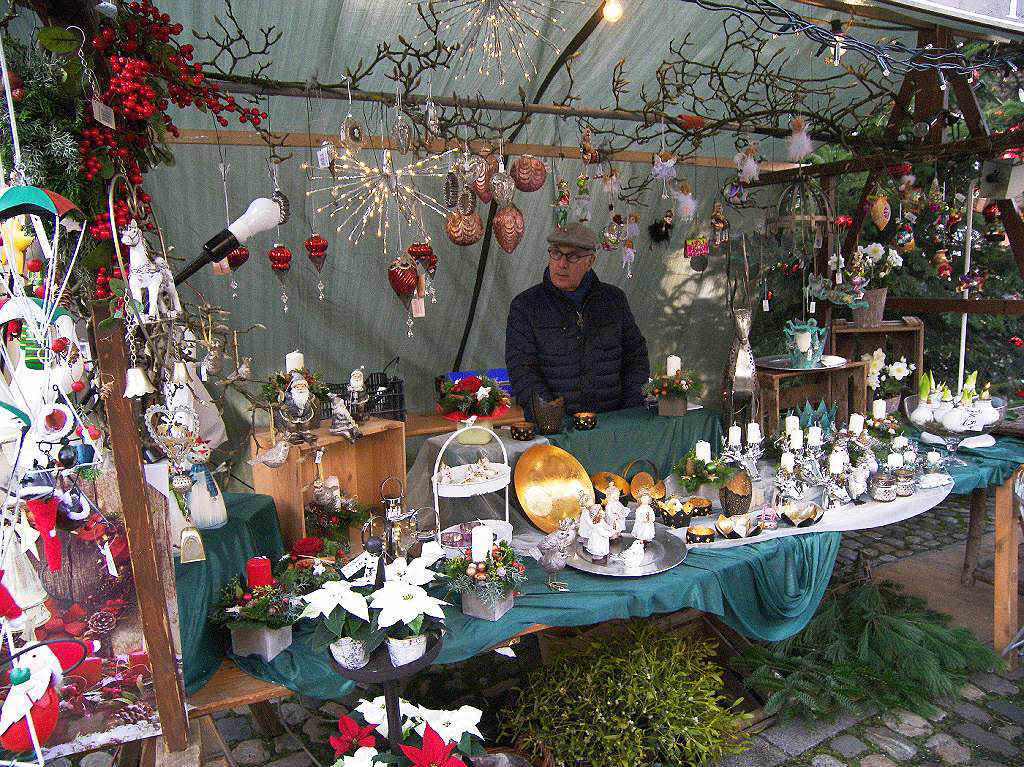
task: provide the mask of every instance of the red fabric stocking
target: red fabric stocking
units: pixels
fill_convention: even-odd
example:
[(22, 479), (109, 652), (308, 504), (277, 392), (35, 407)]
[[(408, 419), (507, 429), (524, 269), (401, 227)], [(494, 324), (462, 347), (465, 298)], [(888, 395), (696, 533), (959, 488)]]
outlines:
[[(22, 615), (22, 611), (9, 592), (7, 588), (0, 583), (0, 616), (9, 620), (14, 620), (18, 618)], [(0, 580), (2, 580), (4, 573), (0, 569)]]
[(45, 554), (48, 566), (51, 571), (57, 571), (61, 569), (62, 553), (62, 547), (55, 530), (58, 501), (54, 496), (48, 499), (34, 499), (26, 501), (27, 508), (33, 514), (34, 524), (43, 538)]

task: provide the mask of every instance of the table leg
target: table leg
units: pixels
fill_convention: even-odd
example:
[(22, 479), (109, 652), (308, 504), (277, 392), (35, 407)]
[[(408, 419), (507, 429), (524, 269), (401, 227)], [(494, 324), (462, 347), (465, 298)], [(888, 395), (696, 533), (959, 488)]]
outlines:
[[(999, 653), (1011, 642), (1018, 629), (1018, 550), (1019, 546), (1018, 527), (1014, 513), (1011, 478), (995, 489), (995, 559), (994, 582), (994, 649)], [(1018, 660), (1016, 653), (1011, 653), (1007, 660), (1009, 668), (1016, 668)]]
[(987, 493), (985, 488), (979, 488), (972, 491), (970, 498), (970, 508), (969, 527), (961, 579), (962, 584), (969, 587), (974, 583), (977, 568), (981, 540), (987, 519)]

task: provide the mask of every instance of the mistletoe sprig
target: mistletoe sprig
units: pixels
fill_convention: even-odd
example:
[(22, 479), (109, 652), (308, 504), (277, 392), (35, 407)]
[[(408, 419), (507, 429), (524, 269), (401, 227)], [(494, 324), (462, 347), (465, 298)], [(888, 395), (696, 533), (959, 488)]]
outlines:
[(705, 462), (696, 458), (696, 450), (692, 450), (686, 454), (674, 465), (673, 470), (679, 477), (685, 492), (694, 493), (704, 484), (709, 484), (719, 488), (726, 484), (735, 471), (721, 458), (714, 459), (710, 462)]
[(225, 585), (222, 591), (221, 598), (213, 607), (210, 614), (210, 621), (217, 625), (223, 625), (229, 628), (264, 627), (275, 629), (290, 625), (296, 621), (301, 611), (301, 605), (297, 599), (278, 585), (261, 586), (248, 590), (243, 587), (239, 578), (235, 577)]
[(449, 591), (461, 594), (473, 590), (481, 601), (491, 606), (505, 599), (509, 594), (518, 591), (526, 580), (525, 567), (519, 560), (514, 551), (508, 543), (503, 541), (494, 546), (484, 562), (473, 562), (470, 549), (466, 550), (465, 556), (444, 560), (442, 576), (446, 579)]

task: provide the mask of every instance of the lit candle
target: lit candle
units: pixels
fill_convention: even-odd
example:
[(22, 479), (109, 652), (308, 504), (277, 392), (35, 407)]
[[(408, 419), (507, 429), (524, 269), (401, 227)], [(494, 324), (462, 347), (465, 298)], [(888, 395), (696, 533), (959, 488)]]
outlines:
[(890, 453), (887, 459), (887, 466), (891, 469), (898, 469), (904, 467), (904, 459), (902, 454), (896, 453)]
[(742, 437), (742, 430), (738, 425), (734, 424), (729, 428), (728, 437), (728, 445), (737, 447), (741, 445)]
[(781, 455), (781, 468), (791, 474), (795, 469), (795, 458), (792, 452), (786, 452)]
[(756, 422), (750, 422), (747, 427), (747, 439), (748, 443), (756, 443), (761, 442), (763, 438), (760, 425)]
[(482, 562), (486, 562), (488, 554), (491, 552), (493, 541), (493, 531), (489, 526), (481, 524), (472, 529), (471, 548), (471, 554), (473, 562), (477, 563)]
[(822, 443), (822, 431), (821, 427), (816, 426), (812, 426), (808, 428), (807, 443), (808, 447), (819, 447)]
[(791, 415), (786, 417), (785, 422), (785, 432), (788, 434), (800, 428), (799, 419), (796, 415)]
[(845, 457), (842, 453), (836, 452), (832, 452), (829, 457), (829, 472), (835, 475), (841, 474), (845, 467)]
[(894, 451), (904, 451), (909, 444), (909, 440), (905, 436), (901, 435), (895, 437), (892, 441), (891, 446)]
[(849, 423), (849, 430), (853, 435), (858, 435), (863, 431), (864, 425), (864, 416), (858, 413), (855, 413), (850, 416)]
[(300, 370), (304, 368), (304, 356), (300, 351), (296, 350), (286, 355), (286, 372), (290, 372), (294, 370)]
[(803, 434), (802, 430), (798, 429), (797, 430), (790, 432), (790, 443), (792, 451), (803, 449)]
[(681, 358), (676, 355), (668, 355), (666, 362), (666, 374), (671, 377), (681, 370)]
[(695, 455), (696, 459), (705, 463), (711, 463), (711, 444), (707, 441), (698, 441), (695, 446)]
[(880, 399), (875, 399), (872, 403), (872, 418), (876, 420), (884, 419), (886, 415), (886, 404), (884, 400)]
[(272, 566), (268, 557), (255, 557), (247, 560), (246, 565), (246, 579), (248, 588), (251, 589), (262, 586), (268, 586), (272, 585)]
[(907, 450), (903, 454), (905, 464), (913, 465), (916, 461), (917, 457), (913, 451)]
[(926, 456), (927, 461), (929, 465), (933, 466), (938, 464), (941, 459), (940, 453), (936, 451), (929, 451)]

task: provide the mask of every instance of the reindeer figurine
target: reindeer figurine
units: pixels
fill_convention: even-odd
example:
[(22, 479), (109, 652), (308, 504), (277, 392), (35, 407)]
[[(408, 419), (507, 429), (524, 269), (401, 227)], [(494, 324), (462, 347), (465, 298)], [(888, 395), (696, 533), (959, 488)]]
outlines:
[[(144, 306), (143, 319), (148, 322), (155, 322), (161, 320), (161, 299), (163, 299), (169, 318), (176, 317), (182, 309), (170, 270), (162, 257), (150, 258), (142, 232), (136, 220), (132, 219), (121, 235), (120, 241), (129, 247), (129, 263), (130, 273), (128, 284), (132, 298)], [(143, 290), (147, 296), (143, 301)]]

